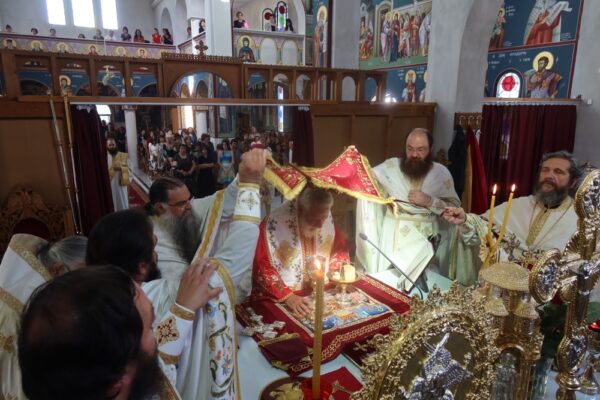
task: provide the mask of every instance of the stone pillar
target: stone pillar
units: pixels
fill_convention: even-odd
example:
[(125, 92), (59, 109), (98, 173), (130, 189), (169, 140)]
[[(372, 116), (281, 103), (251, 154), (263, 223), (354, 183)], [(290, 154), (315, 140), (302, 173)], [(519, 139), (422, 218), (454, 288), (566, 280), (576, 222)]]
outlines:
[(213, 1), (205, 1), (205, 14), (207, 22), (206, 39), (205, 43), (208, 47), (206, 54), (211, 55), (228, 56), (232, 56), (232, 28), (231, 5), (229, 1)]
[(436, 141), (436, 149), (443, 148), (447, 150), (452, 143), (454, 112), (481, 112), (487, 62), (489, 39), (502, 0), (433, 0), (431, 32), (428, 61), (428, 76), (426, 101), (438, 103), (435, 115), (434, 134)]
[(124, 109), (125, 119), (125, 124), (127, 141), (127, 145), (129, 157), (133, 168), (138, 168), (137, 139), (137, 133), (136, 114), (134, 109)]

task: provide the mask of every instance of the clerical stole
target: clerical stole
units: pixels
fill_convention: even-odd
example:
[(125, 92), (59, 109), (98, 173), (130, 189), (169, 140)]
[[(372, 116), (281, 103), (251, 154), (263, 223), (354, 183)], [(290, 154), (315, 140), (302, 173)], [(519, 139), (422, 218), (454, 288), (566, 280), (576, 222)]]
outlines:
[(17, 340), (20, 323), (21, 312), (28, 299), (35, 289), (51, 279), (51, 276), (36, 256), (40, 248), (47, 242), (40, 238), (26, 234), (15, 234), (11, 239), (0, 266), (0, 399), (25, 399), (21, 382), (21, 373), (18, 362)]
[[(215, 298), (210, 300), (206, 307), (206, 315), (208, 319), (208, 328), (207, 332), (209, 356), (210, 376), (210, 390), (211, 398), (218, 399), (237, 400), (241, 399), (241, 392), (237, 360), (237, 339), (235, 309), (235, 289), (227, 270), (223, 265), (219, 264), (217, 271), (211, 278), (209, 282), (212, 287), (222, 287), (223, 291)], [(217, 195), (209, 217), (207, 226), (201, 244), (194, 259), (199, 260), (207, 257), (214, 243), (219, 227), (217, 223), (221, 219), (224, 191), (219, 191)], [(219, 263), (215, 258), (210, 260)]]
[(112, 156), (112, 160), (111, 167), (109, 171), (110, 178), (112, 179), (116, 172), (112, 167), (117, 165), (121, 167), (119, 185), (122, 186), (128, 186), (130, 183), (129, 176), (128, 157), (128, 153), (118, 152), (116, 155)]
[(283, 204), (269, 216), (264, 227), (266, 235), (269, 259), (271, 264), (276, 269), (286, 286), (293, 290), (301, 289), (307, 261), (310, 257), (318, 256), (325, 260), (323, 268), (328, 268), (330, 261), (330, 257), (335, 237), (335, 230), (331, 212), (312, 243), (301, 239), (301, 232), (298, 225), (298, 208), (295, 200)]

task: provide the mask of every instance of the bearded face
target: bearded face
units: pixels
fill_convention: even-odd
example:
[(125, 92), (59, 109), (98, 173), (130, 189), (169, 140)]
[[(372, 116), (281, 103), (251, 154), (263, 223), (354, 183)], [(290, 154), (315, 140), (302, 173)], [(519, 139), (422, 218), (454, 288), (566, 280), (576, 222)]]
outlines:
[(419, 180), (425, 177), (432, 167), (433, 160), (430, 152), (424, 158), (420, 158), (417, 156), (406, 157), (401, 159), (400, 167), (402, 172), (406, 175), (412, 180)]
[(545, 161), (542, 165), (538, 179), (538, 182), (535, 188), (534, 193), (536, 200), (545, 206), (551, 208), (558, 206), (565, 200), (569, 193), (569, 189), (573, 186), (573, 181), (571, 178), (569, 170), (570, 164), (569, 160), (558, 158), (552, 158)]
[(194, 213), (190, 210), (185, 212), (180, 216), (176, 216), (169, 208), (160, 217), (161, 222), (171, 234), (175, 241), (181, 248), (183, 254), (182, 255), (187, 261), (191, 263), (201, 240), (200, 231), (200, 224), (198, 219)]
[(323, 226), (329, 215), (331, 210), (330, 206), (318, 205), (313, 205), (305, 209), (300, 206), (299, 209), (299, 228), (303, 237), (309, 239), (315, 238)]
[(568, 187), (557, 188), (555, 184), (549, 184), (554, 186), (556, 188), (550, 190), (544, 189), (542, 183), (538, 183), (535, 190), (535, 196), (537, 201), (541, 203), (545, 206), (549, 208), (553, 208), (561, 204), (568, 195)]
[(161, 382), (163, 382), (164, 377), (158, 361), (158, 355), (156, 351), (154, 354), (148, 354), (141, 350), (137, 360), (137, 372), (134, 379), (133, 378), (129, 399), (134, 400), (142, 400), (151, 398), (155, 395), (160, 394), (161, 388)]
[(161, 273), (159, 267), (158, 269), (157, 260), (157, 256), (156, 252), (153, 252), (153, 257), (151, 262), (150, 262), (147, 276), (145, 278), (145, 282), (149, 282), (153, 280), (160, 279), (161, 277)]
[(107, 141), (107, 149), (110, 154), (114, 156), (115, 155), (119, 152), (118, 151), (115, 140), (110, 139), (108, 140)]
[(410, 180), (420, 180), (425, 177), (433, 165), (433, 159), (431, 153), (430, 144), (427, 135), (417, 130), (410, 133), (407, 138), (405, 150), (406, 150), (406, 156), (401, 159), (400, 169)]

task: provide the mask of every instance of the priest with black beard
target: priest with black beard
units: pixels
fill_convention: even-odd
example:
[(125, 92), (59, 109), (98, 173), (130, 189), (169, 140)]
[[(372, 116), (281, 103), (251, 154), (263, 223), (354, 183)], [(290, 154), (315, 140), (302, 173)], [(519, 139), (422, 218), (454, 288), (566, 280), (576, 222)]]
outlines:
[[(565, 151), (544, 154), (540, 163), (537, 183), (533, 194), (513, 199), (506, 227), (506, 232), (500, 247), (500, 261), (509, 261), (531, 267), (542, 252), (554, 248), (563, 250), (577, 227), (577, 217), (570, 194), (574, 189), (581, 175), (574, 157)], [(447, 208), (442, 215), (445, 220), (459, 226), (460, 238), (463, 243), (478, 250), (487, 233), (489, 211), (480, 216), (466, 212), (461, 208)], [(498, 232), (507, 209), (507, 202), (494, 207), (494, 231)], [(474, 268), (473, 274), (477, 273), (480, 263), (458, 263), (464, 268)]]
[(218, 266), (208, 281), (211, 288), (223, 288), (217, 297), (210, 299), (205, 307), (198, 310), (194, 318), (192, 335), (177, 361), (177, 389), (184, 400), (206, 399), (233, 399), (241, 397), (237, 364), (236, 322), (234, 309), (237, 291), (242, 288), (242, 281), (250, 276), (250, 269), (258, 238), (260, 218), (260, 200), (259, 187), (266, 163), (266, 150), (255, 149), (243, 154), (238, 170), (238, 177), (224, 189), (202, 199), (194, 199), (184, 183), (174, 178), (162, 177), (154, 181), (149, 192), (149, 201), (145, 208), (149, 215), (156, 241), (157, 265), (163, 278), (144, 283), (143, 289), (153, 303), (159, 321), (169, 312), (170, 307), (176, 300), (179, 283), (184, 272), (195, 260), (209, 259)]
[[(86, 254), (86, 263), (91, 268), (106, 265), (112, 265), (126, 272), (142, 290), (146, 290), (146, 285), (153, 287), (167, 286), (171, 283), (163, 279), (157, 266), (156, 237), (153, 233), (153, 227), (147, 215), (140, 210), (132, 209), (111, 213), (99, 220), (90, 233)], [(196, 312), (221, 293), (221, 288), (209, 288), (208, 282), (216, 269), (216, 264), (200, 260), (188, 266), (179, 280), (175, 301), (164, 304), (153, 304), (158, 309), (168, 309), (166, 313), (161, 313), (161, 318), (154, 321), (152, 327), (158, 342), (158, 362), (168, 382), (175, 386), (177, 379), (177, 365), (186, 345), (190, 339)]]
[[(460, 206), (460, 201), (455, 191), (451, 175), (446, 167), (433, 161), (432, 154), (433, 137), (427, 129), (416, 128), (409, 133), (406, 140), (404, 158), (390, 158), (374, 168), (373, 172), (384, 194), (397, 200), (394, 208), (362, 200), (358, 200), (356, 226), (357, 226), (356, 251), (357, 261), (370, 273), (386, 270), (391, 263), (372, 246), (361, 239), (361, 234), (365, 235), (379, 247), (400, 268), (415, 281), (435, 256), (434, 265), (441, 267), (448, 265), (449, 251), (449, 225), (439, 216), (447, 206)], [(409, 288), (408, 281), (404, 281), (405, 289)], [(404, 279), (399, 277), (399, 284)]]
[(23, 311), (18, 341), (18, 354), (24, 392), (29, 400), (60, 399), (64, 400), (87, 399), (143, 400), (158, 398), (163, 399), (181, 399), (170, 383), (162, 373), (159, 365), (157, 340), (151, 328), (155, 318), (150, 302), (137, 283), (121, 269), (113, 266), (101, 266), (94, 268), (83, 268), (63, 275), (46, 283), (35, 290)]

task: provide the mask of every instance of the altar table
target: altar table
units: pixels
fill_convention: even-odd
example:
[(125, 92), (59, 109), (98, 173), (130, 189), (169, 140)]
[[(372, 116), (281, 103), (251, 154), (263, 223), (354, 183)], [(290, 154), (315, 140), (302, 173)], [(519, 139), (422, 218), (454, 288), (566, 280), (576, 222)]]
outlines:
[[(241, 385), (241, 400), (257, 400), (263, 388), (273, 381), (288, 376), (286, 372), (271, 366), (261, 353), (256, 342), (250, 337), (238, 335), (238, 362)], [(321, 366), (321, 373), (325, 374), (343, 367), (347, 368), (353, 376), (362, 383), (360, 371), (358, 367), (342, 354), (333, 360)], [(431, 289), (435, 283), (444, 293), (451, 287), (452, 281), (432, 271), (427, 271), (428, 285)], [(389, 270), (373, 274), (372, 276), (389, 285), (394, 287), (397, 280), (396, 272)], [(555, 381), (556, 373), (551, 371), (548, 378), (546, 394), (542, 399), (547, 400), (554, 399), (558, 386)], [(600, 399), (600, 396), (590, 396), (577, 392), (576, 399), (587, 400)], [(312, 377), (312, 369), (301, 374), (301, 376)], [(410, 295), (419, 294), (414, 288)], [(238, 324), (238, 332), (242, 327)], [(600, 376), (596, 376), (599, 381)]]
[[(253, 400), (257, 399), (263, 388), (274, 380), (288, 376), (287, 373), (270, 365), (260, 351), (257, 344), (253, 338), (241, 335), (238, 335), (238, 363), (240, 375), (241, 387), (241, 396), (242, 400)], [(336, 370), (341, 367), (346, 367), (362, 384), (362, 381), (359, 368), (347, 358), (341, 355), (333, 360), (322, 365), (321, 372), (323, 374)], [(427, 274), (428, 280), (428, 284), (431, 289), (435, 283), (443, 291), (448, 291), (452, 282), (448, 279), (436, 273), (428, 271)], [(397, 277), (395, 271), (390, 270), (373, 274), (372, 276), (393, 287), (396, 287)], [(301, 376), (312, 377), (312, 369), (301, 374)], [(238, 332), (242, 330), (238, 322)], [(414, 289), (411, 294), (418, 293)]]

